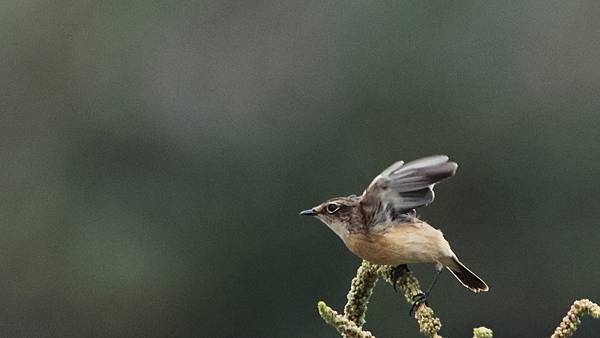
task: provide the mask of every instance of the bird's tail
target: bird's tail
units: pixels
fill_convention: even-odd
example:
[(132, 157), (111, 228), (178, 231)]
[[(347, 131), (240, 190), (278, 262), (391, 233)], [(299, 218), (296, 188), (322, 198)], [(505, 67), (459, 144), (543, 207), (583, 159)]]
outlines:
[(449, 271), (466, 287), (476, 293), (489, 290), (488, 285), (480, 278), (472, 272), (465, 266), (455, 257), (450, 258), (452, 259), (448, 259), (447, 264), (444, 264)]

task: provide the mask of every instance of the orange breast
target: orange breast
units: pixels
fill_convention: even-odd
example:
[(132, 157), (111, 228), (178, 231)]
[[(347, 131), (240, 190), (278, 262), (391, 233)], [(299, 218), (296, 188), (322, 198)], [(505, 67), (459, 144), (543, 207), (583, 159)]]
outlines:
[(419, 263), (436, 262), (442, 257), (451, 257), (453, 254), (448, 243), (443, 237), (442, 232), (425, 223), (416, 223), (414, 224), (400, 224), (379, 233), (359, 234), (350, 234), (343, 239), (349, 250), (358, 256), (368, 261), (376, 264), (395, 265), (413, 263)]

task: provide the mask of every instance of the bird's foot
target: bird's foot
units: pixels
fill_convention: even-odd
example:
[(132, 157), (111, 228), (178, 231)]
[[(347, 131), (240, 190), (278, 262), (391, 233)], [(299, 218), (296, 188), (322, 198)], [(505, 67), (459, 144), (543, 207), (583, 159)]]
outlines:
[(409, 311), (409, 316), (411, 316), (412, 317), (418, 307), (422, 304), (428, 305), (427, 298), (428, 300), (428, 294), (421, 292), (412, 297), (413, 303)]
[(406, 272), (410, 271), (405, 263), (397, 266), (392, 269), (391, 274), (391, 281), (394, 289), (397, 293), (397, 282), (401, 275)]

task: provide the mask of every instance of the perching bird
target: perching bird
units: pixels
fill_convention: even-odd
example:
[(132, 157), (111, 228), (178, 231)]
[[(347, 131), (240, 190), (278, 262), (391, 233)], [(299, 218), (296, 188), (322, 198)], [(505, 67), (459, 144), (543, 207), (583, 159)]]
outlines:
[(399, 161), (391, 165), (374, 179), (361, 196), (338, 197), (330, 199), (315, 207), (301, 212), (300, 214), (315, 216), (337, 234), (352, 253), (372, 263), (402, 267), (410, 263), (434, 263), (438, 272), (431, 287), (444, 266), (466, 287), (475, 292), (487, 291), (488, 287), (485, 282), (461, 263), (440, 230), (417, 218), (414, 208), (428, 205), (434, 201), (434, 186), (443, 179), (453, 176), (458, 166), (446, 156), (440, 155), (423, 158), (407, 163)]

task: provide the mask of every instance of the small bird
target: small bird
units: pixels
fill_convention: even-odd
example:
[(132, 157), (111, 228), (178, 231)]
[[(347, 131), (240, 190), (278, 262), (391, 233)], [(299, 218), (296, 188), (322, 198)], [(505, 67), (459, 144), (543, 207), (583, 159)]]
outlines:
[(372, 181), (361, 196), (352, 195), (345, 197), (338, 197), (330, 199), (313, 208), (300, 212), (300, 215), (315, 216), (339, 236), (350, 251), (365, 260), (375, 264), (392, 265), (398, 268), (405, 268), (408, 263), (434, 263), (437, 273), (427, 293), (421, 295), (420, 302), (426, 302), (426, 298), (433, 287), (444, 266), (465, 286), (474, 292), (489, 291), (486, 283), (461, 263), (440, 231), (417, 217), (415, 208), (429, 205), (434, 201), (434, 185), (455, 174), (458, 166), (455, 162), (450, 162), (446, 155), (436, 155), (415, 160), (406, 164), (402, 161), (395, 162), (376, 177)]

